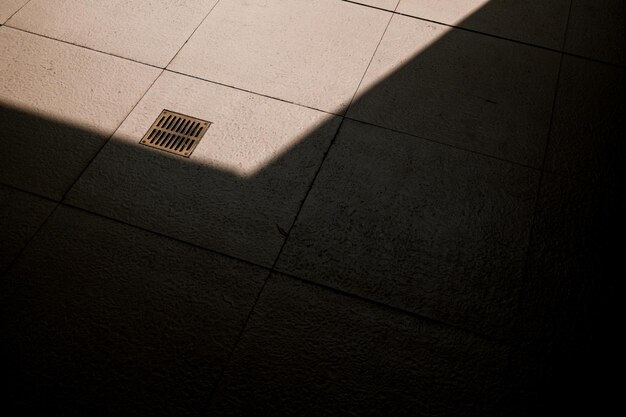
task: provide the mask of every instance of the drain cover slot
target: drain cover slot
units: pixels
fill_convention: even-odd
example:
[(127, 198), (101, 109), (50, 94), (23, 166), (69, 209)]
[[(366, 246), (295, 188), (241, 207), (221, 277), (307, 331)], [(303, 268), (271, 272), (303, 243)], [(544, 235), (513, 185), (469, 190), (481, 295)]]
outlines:
[(147, 146), (186, 157), (189, 157), (212, 123), (207, 121), (195, 118), (167, 110), (163, 110), (142, 139), (140, 143)]

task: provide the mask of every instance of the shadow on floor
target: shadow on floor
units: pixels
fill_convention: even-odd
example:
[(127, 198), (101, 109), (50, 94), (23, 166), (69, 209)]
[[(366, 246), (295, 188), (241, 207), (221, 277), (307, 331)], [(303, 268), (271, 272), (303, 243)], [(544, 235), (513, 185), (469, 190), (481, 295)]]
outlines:
[[(308, 409), (311, 415), (327, 415), (338, 409), (361, 415), (403, 414), (422, 415), (525, 415), (594, 407), (598, 398), (609, 398), (613, 390), (602, 382), (616, 355), (612, 348), (615, 270), (625, 271), (619, 248), (609, 238), (620, 238), (623, 205), (619, 202), (625, 147), (616, 140), (624, 120), (621, 103), (623, 71), (566, 56), (562, 71), (572, 71), (560, 87), (550, 138), (551, 115), (560, 57), (555, 53), (455, 29), (446, 33), (383, 79), (367, 84), (342, 122), (334, 116), (250, 178), (139, 146), (139, 137), (114, 137), (99, 151), (108, 138), (3, 105), (0, 109), (0, 131), (4, 132), (1, 177), (4, 183), (64, 202), (16, 261), (12, 259), (29, 238), (12, 229), (10, 217), (30, 209), (2, 203), (8, 218), (0, 223), (9, 238), (0, 266), (8, 268), (2, 280), (3, 358), (18, 410), (36, 409), (57, 414), (198, 415), (218, 380), (210, 415), (283, 415)], [(406, 384), (374, 386), (354, 359), (362, 347), (340, 340), (315, 348), (329, 354), (326, 364), (302, 364), (294, 357), (272, 350), (271, 338), (290, 341), (289, 330), (254, 315), (247, 328), (261, 339), (243, 338), (233, 357), (239, 368), (222, 371), (243, 325), (245, 313), (216, 335), (228, 334), (201, 385), (194, 367), (207, 357), (191, 349), (166, 369), (148, 367), (165, 352), (172, 357), (215, 323), (198, 322), (159, 347), (159, 320), (174, 326), (184, 323), (193, 294), (177, 299), (177, 285), (145, 292), (150, 300), (141, 300), (142, 291), (127, 282), (100, 283), (98, 278), (127, 273), (114, 265), (127, 255), (119, 253), (90, 270), (84, 260), (66, 259), (62, 239), (98, 238), (108, 223), (64, 234), (62, 226), (79, 228), (90, 222), (71, 224), (73, 212), (78, 219), (88, 214), (78, 208), (193, 244), (189, 252), (210, 249), (260, 266), (243, 305), (249, 309), (269, 268), (378, 303), (418, 315), (453, 328), (455, 336), (442, 344), (423, 342), (401, 348), (420, 356), (429, 369), (407, 372)], [(123, 327), (125, 311), (137, 313), (124, 294), (129, 287), (144, 311), (139, 328)], [(389, 358), (375, 357), (383, 380), (403, 368), (392, 351)], [(111, 309), (117, 312), (110, 328), (85, 328), (84, 316), (106, 325)], [(431, 30), (429, 24), (396, 15), (398, 25), (415, 25), (415, 31)], [(477, 337), (490, 347), (468, 352), (458, 347)], [(502, 348), (509, 359), (493, 364), (483, 357)], [(472, 376), (465, 367), (472, 363), (482, 372), (487, 361), (494, 368)], [(154, 261), (173, 275), (188, 272)], [(102, 256), (97, 244), (79, 253)], [(371, 67), (385, 73), (385, 63), (374, 60)], [(119, 245), (128, 249), (142, 244), (132, 239)], [(262, 293), (258, 307), (271, 312)], [(78, 182), (74, 183), (97, 152), (97, 157)], [(164, 256), (165, 243), (150, 256)], [(573, 404), (570, 397), (591, 399)], [(323, 404), (304, 404), (317, 397)], [(580, 101), (568, 101), (573, 90)], [(193, 291), (212, 292), (211, 285)], [(448, 349), (462, 354), (436, 353)]]

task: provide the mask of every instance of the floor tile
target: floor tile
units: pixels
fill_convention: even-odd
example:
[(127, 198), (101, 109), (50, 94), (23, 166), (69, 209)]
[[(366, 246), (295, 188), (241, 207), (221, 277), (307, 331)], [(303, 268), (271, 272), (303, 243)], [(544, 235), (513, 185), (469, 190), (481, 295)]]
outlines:
[(540, 2), (529, 0), (400, 0), (397, 12), (446, 24), (469, 29), (484, 33), (555, 49), (561, 50), (564, 40), (570, 4), (571, 0), (560, 0), (545, 2)]
[(626, 274), (619, 245), (613, 244), (623, 239), (622, 233), (626, 228), (623, 217), (626, 207), (623, 201), (623, 185), (626, 178), (626, 146), (623, 140), (623, 133), (626, 129), (626, 111), (622, 103), (626, 93), (626, 69), (565, 56), (561, 73), (552, 132), (546, 158), (546, 172), (543, 178), (529, 257), (526, 280), (514, 336), (520, 343), (542, 348), (554, 346), (561, 330), (573, 314), (578, 314), (588, 302), (580, 297), (606, 292), (604, 288), (593, 288), (597, 285), (610, 287), (618, 277)]
[(356, 122), (345, 121), (341, 130), (304, 205), (278, 263), (280, 270), (336, 288), (486, 334), (497, 335), (510, 324), (512, 310), (519, 288), (539, 174), (533, 170)]
[(16, 12), (30, 0), (3, 0), (0, 4), (0, 24), (4, 23)]
[(0, 273), (5, 270), (32, 237), (54, 209), (56, 204), (48, 200), (4, 186), (0, 185), (0, 237)]
[(284, 0), (233, 0), (219, 3), (169, 67), (176, 71), (326, 111), (338, 113), (343, 112), (353, 96), (390, 18), (390, 13), (337, 0), (300, 1)]
[(621, 0), (573, 0), (571, 14), (568, 25), (567, 38), (565, 50), (572, 53), (616, 64), (626, 65), (626, 48), (624, 40), (626, 36), (626, 29), (624, 23), (626, 19), (626, 3)]
[[(339, 118), (321, 112), (180, 75), (166, 72), (146, 95), (69, 194), (68, 201), (96, 212), (191, 242), (215, 250), (269, 266), (273, 263), (318, 167), (339, 125)], [(141, 138), (164, 108), (213, 122), (205, 136), (189, 159), (172, 155), (139, 145)]]
[(107, 1), (87, 0), (31, 0), (23, 9), (6, 23), (11, 26), (57, 39), (164, 68), (178, 51), (218, 0), (185, 0), (184, 4), (174, 0), (161, 0), (157, 3), (146, 1), (111, 0)]
[(541, 164), (548, 132), (559, 62), (558, 54), (540, 49), (422, 21), (395, 14), (361, 86), (356, 100), (347, 113), (349, 117), (524, 164), (537, 167)]
[(110, 136), (158, 75), (157, 69), (62, 43), (2, 26), (0, 31), (0, 144), (3, 150), (0, 156), (0, 182), (58, 200), (77, 178), (104, 142)]
[(380, 8), (391, 11), (395, 10), (399, 0), (349, 0), (349, 2), (361, 4), (375, 7)]
[(8, 406), (11, 415), (55, 415), (201, 415), (209, 395), (230, 352), (267, 274), (265, 270), (77, 210), (61, 206), (0, 283), (0, 314), (3, 332), (3, 385), (13, 396), (9, 404), (3, 401), (3, 410)]
[(387, 309), (280, 276), (272, 276), (257, 305), (216, 393), (209, 410), (209, 415), (262, 415), (273, 416), (296, 415), (359, 415), (365, 416), (398, 415), (441, 416), (446, 415), (488, 415), (500, 396), (508, 350), (460, 331), (409, 317)]

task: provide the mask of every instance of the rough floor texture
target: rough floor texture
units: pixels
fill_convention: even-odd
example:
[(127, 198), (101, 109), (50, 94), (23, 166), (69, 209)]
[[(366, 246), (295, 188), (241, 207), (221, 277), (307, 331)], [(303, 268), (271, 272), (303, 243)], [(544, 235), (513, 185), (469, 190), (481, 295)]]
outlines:
[[(614, 380), (623, 347), (617, 341), (617, 281), (626, 274), (623, 254), (625, 166), (626, 74), (623, 1), (441, 0), (114, 0), (5, 0), (0, 3), (0, 365), (2, 416), (534, 416), (608, 414), (619, 396)], [(206, 120), (212, 125), (188, 159), (139, 144), (163, 108)]]

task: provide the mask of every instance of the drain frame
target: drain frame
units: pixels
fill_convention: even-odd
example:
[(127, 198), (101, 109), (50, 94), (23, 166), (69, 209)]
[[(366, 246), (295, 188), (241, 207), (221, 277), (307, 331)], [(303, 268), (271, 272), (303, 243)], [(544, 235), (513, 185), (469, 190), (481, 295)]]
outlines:
[(140, 144), (148, 147), (184, 157), (189, 158), (209, 128), (212, 124), (212, 122), (204, 120), (166, 109), (164, 109), (159, 115), (142, 138)]

